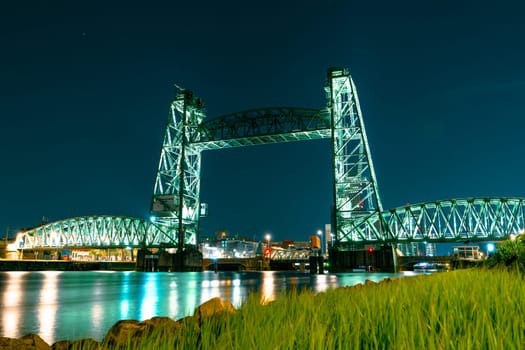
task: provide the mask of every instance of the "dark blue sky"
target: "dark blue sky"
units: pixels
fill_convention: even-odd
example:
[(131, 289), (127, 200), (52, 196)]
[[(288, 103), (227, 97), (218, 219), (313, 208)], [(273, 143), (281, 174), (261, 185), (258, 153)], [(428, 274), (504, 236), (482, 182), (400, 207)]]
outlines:
[[(0, 19), (0, 226), (11, 230), (38, 225), (43, 215), (54, 221), (71, 217), (101, 214), (147, 217), (169, 104), (175, 94), (175, 82), (204, 99), (209, 118), (246, 109), (269, 106), (322, 107), (326, 103), (323, 88), (328, 66), (348, 67), (357, 86), (384, 207), (389, 208), (411, 203), (463, 197), (492, 196), (524, 197), (523, 135), (525, 102), (525, 12), (519, 2), (492, 2), (485, 7), (481, 1), (282, 1), (125, 1), (28, 1), (1, 6)], [(209, 204), (209, 217), (202, 219), (202, 235), (207, 235), (222, 227), (235, 234), (261, 239), (267, 231), (276, 239), (305, 240), (330, 221), (331, 172), (328, 140), (213, 151), (203, 153), (201, 199)]]

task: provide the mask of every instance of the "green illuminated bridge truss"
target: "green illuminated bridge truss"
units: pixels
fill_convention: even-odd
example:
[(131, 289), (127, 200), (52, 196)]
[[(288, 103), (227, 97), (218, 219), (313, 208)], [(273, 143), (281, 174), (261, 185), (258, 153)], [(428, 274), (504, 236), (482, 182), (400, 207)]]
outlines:
[[(353, 237), (338, 237), (341, 244), (372, 243), (439, 242), (501, 240), (507, 239), (512, 234), (517, 235), (522, 233), (525, 216), (525, 198), (468, 198), (430, 202), (400, 207), (373, 214), (356, 223), (352, 234), (359, 238), (352, 240)], [(87, 247), (91, 248), (106, 247), (141, 247), (146, 246), (155, 247), (162, 246), (161, 237), (166, 234), (161, 226), (142, 219), (125, 217), (103, 216), (73, 218), (50, 223), (19, 234), (17, 243), (19, 248), (34, 248), (57, 247), (64, 248)], [(386, 233), (376, 229), (382, 225), (388, 229)]]
[(344, 69), (329, 69), (326, 87), (327, 105), (320, 109), (312, 109), (285, 107), (267, 108), (240, 112), (212, 119), (206, 119), (202, 101), (187, 90), (181, 90), (172, 103), (163, 141), (151, 204), (152, 221), (125, 217), (101, 216), (73, 218), (44, 225), (19, 234), (17, 244), (26, 248), (41, 247), (174, 247), (181, 251), (188, 245), (196, 245), (198, 241), (199, 222), (202, 211), (200, 200), (201, 153), (205, 151), (264, 144), (330, 138), (332, 146), (333, 204), (332, 225), (336, 243), (340, 247), (366, 244), (389, 243), (501, 240), (522, 233), (524, 226), (524, 198), (472, 198), (437, 201), (383, 210), (370, 151), (356, 89), (349, 73)]

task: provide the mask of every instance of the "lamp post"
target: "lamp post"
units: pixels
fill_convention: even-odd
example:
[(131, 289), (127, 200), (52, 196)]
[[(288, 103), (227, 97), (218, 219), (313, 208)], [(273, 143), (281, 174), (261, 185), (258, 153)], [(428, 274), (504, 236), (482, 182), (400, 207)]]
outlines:
[(270, 246), (271, 235), (270, 234), (266, 234), (265, 237), (266, 242), (267, 240), (267, 247), (271, 247)]

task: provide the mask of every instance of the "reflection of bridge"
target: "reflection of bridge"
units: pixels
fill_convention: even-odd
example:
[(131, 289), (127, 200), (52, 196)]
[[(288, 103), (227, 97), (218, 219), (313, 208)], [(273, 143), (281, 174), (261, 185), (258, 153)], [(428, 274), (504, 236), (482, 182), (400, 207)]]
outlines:
[(184, 252), (186, 247), (197, 244), (199, 223), (202, 208), (200, 200), (200, 168), (202, 151), (262, 144), (330, 138), (332, 142), (333, 201), (335, 205), (333, 210), (332, 225), (335, 236), (335, 248), (340, 251), (361, 247), (365, 244), (393, 244), (418, 241), (435, 242), (459, 241), (502, 240), (513, 234), (521, 233), (524, 226), (524, 198), (472, 198), (437, 201), (383, 210), (356, 89), (348, 72), (344, 69), (329, 69), (326, 88), (327, 106), (319, 109), (289, 108), (268, 108), (236, 113), (213, 119), (205, 119), (202, 101), (187, 90), (181, 90), (173, 102), (164, 136), (151, 206), (152, 222), (134, 218), (103, 216), (67, 219), (38, 227), (21, 233), (17, 238), (18, 247), (30, 248), (35, 247), (174, 247), (179, 252)]

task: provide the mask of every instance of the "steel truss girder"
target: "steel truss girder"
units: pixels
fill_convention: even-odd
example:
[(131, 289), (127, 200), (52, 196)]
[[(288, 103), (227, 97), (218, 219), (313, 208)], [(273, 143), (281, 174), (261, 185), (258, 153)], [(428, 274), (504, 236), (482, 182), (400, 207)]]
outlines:
[(333, 69), (329, 71), (328, 82), (326, 89), (329, 109), (331, 113), (331, 124), (332, 136), (334, 199), (335, 207), (333, 221), (335, 225), (336, 242), (353, 241), (360, 241), (364, 235), (368, 239), (373, 236), (375, 230), (381, 231), (380, 225), (372, 230), (362, 229), (368, 232), (358, 232), (353, 228), (365, 218), (381, 211), (382, 206), (378, 190), (376, 178), (361, 111), (355, 86), (348, 72), (343, 69)]
[[(347, 229), (353, 235), (339, 237), (338, 245), (353, 244), (371, 244), (420, 242), (437, 243), (461, 241), (494, 241), (507, 239), (512, 235), (518, 235), (524, 233), (525, 211), (525, 198), (465, 198), (423, 203), (400, 207), (362, 217), (362, 221), (353, 221), (353, 226)], [(151, 223), (143, 219), (117, 216), (92, 216), (72, 218), (47, 224), (17, 234), (16, 244), (17, 248), (93, 248), (156, 247), (165, 246), (165, 237), (169, 235), (165, 225)]]
[(198, 128), (198, 138), (193, 145), (200, 150), (207, 150), (284, 142), (310, 140), (331, 137), (330, 126), (330, 113), (325, 109), (311, 109), (287, 107), (275, 107), (238, 112), (209, 120), (203, 122)]
[(22, 232), (17, 235), (15, 244), (18, 249), (47, 248), (110, 248), (141, 247), (145, 246), (154, 247), (162, 244), (159, 238), (166, 236), (162, 226), (152, 224), (143, 219), (118, 216), (91, 216), (71, 218), (50, 223)]
[[(354, 222), (352, 227), (348, 231), (353, 233), (339, 238), (341, 242), (378, 243), (439, 242), (470, 241), (494, 241), (507, 239), (512, 235), (522, 234), (524, 230), (525, 204), (525, 198), (465, 198), (423, 203), (400, 207), (369, 215), (359, 222)], [(351, 239), (355, 237), (359, 239)]]

